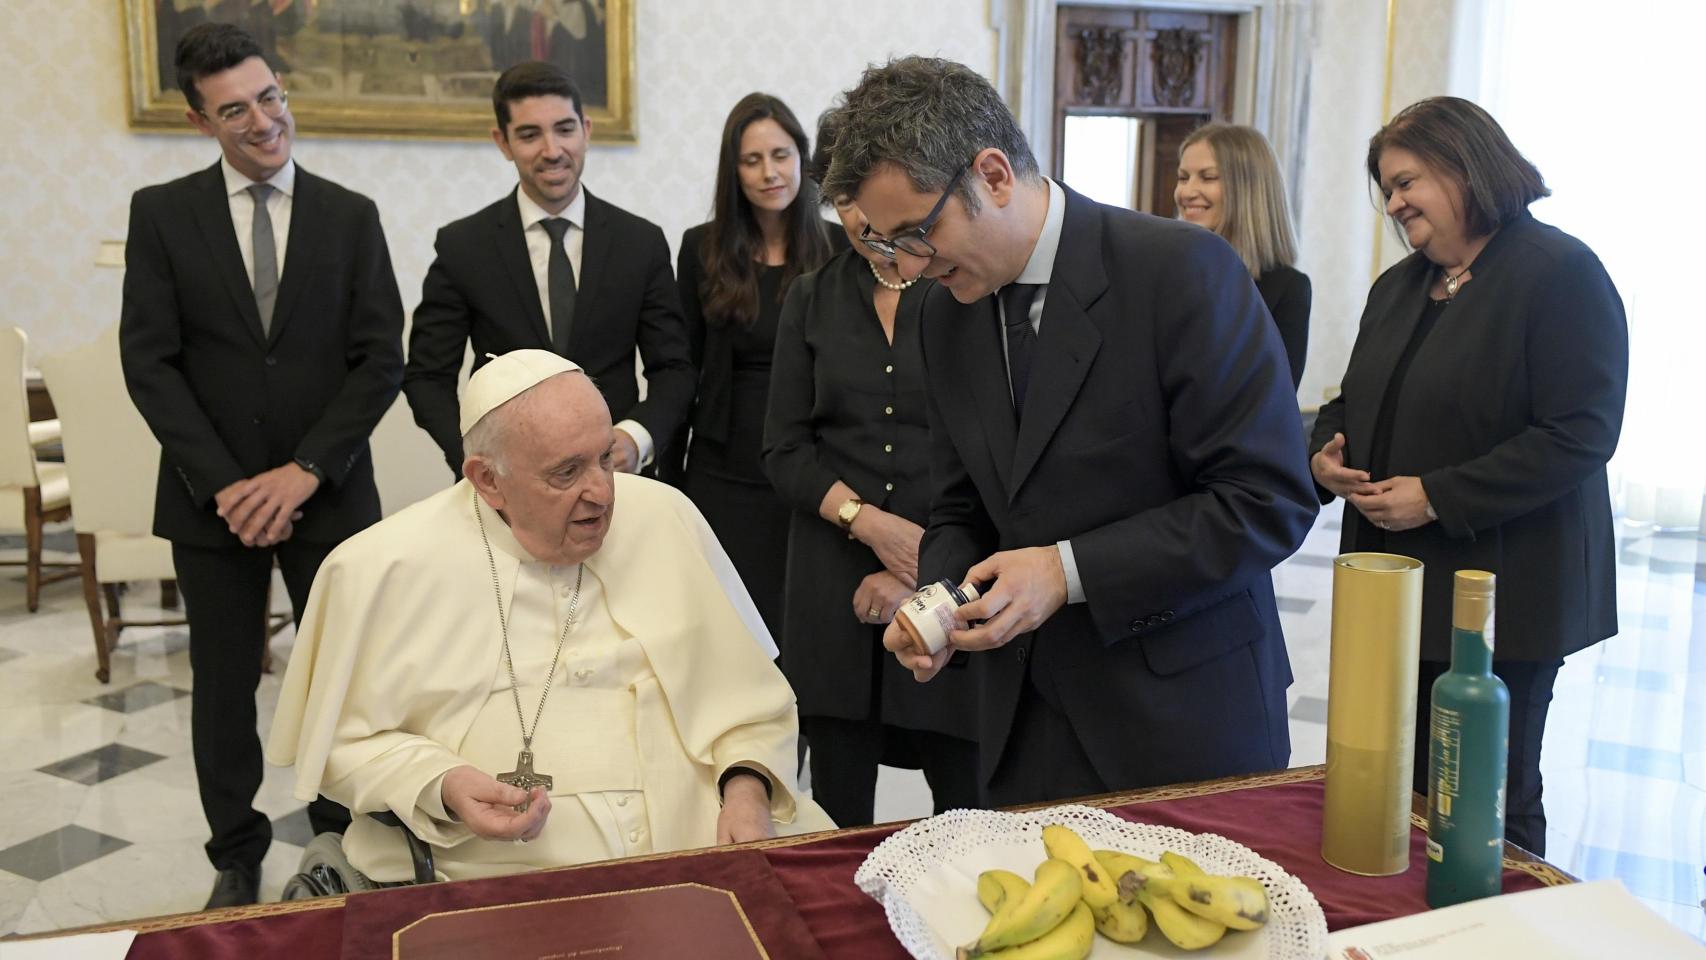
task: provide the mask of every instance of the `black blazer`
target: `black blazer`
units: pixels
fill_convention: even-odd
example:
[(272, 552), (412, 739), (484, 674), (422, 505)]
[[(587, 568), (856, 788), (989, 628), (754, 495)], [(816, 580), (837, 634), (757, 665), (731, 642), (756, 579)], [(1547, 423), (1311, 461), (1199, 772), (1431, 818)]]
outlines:
[(230, 484), (303, 457), (323, 469), (327, 480), (304, 504), (293, 537), (310, 542), (336, 543), (380, 518), (380, 506), (368, 443), (371, 432), (397, 395), (401, 373), (401, 303), (376, 207), (369, 199), (297, 167), (290, 227), (270, 335), (265, 337), (236, 236), (219, 164), (196, 173), (136, 192), (130, 210), (120, 334), (124, 376), (134, 402), (163, 447), (155, 503), (154, 534), (175, 542), (212, 547), (241, 545), (214, 511), (213, 495)]
[(953, 668), (924, 688), (891, 656), (882, 656), (873, 670), (874, 628), (858, 620), (851, 597), (864, 577), (885, 568), (873, 551), (818, 515), (819, 504), (837, 479), (847, 484), (863, 501), (923, 526), (929, 518), (929, 435), (918, 311), (932, 282), (927, 279), (900, 293), (892, 344), (886, 340), (873, 302), (874, 279), (865, 258), (845, 248), (817, 271), (800, 276), (789, 288), (778, 325), (765, 430), (764, 467), (779, 497), (791, 507), (781, 664), (796, 693), (801, 715), (870, 719), (873, 683), (880, 686), (881, 721), (897, 726), (976, 738), (974, 699), (967, 671)]
[(1024, 682), (1032, 683), (1064, 711), (1101, 779), (1113, 790), (1285, 766), (1290, 756), (1285, 691), (1291, 680), (1269, 570), (1300, 546), (1318, 510), (1304, 457), (1301, 426), (1279, 338), (1242, 263), (1224, 240), (1199, 228), (1103, 205), (1068, 190), (1061, 239), (1043, 309), (1022, 427), (1015, 427), (994, 297), (964, 306), (938, 286), (924, 305), (923, 345), (929, 378), (933, 500), (921, 554), (919, 579), (957, 578), (994, 551), (1071, 541), (1087, 602), (1065, 606), (1033, 633), (970, 659), (980, 678), (982, 763), (986, 781), (1000, 760)]
[[(1412, 359), (1395, 409), (1389, 473), (1419, 477), (1439, 520), (1410, 531), (1385, 534), (1348, 506), (1341, 535), (1343, 550), (1380, 549), (1420, 559), (1425, 565), (1421, 656), (1432, 661), (1449, 661), (1453, 572), (1482, 568), (1498, 575), (1495, 611), (1496, 659), (1550, 661), (1616, 634), (1615, 543), (1605, 465), (1617, 446), (1624, 406), (1628, 361), (1626, 319), (1619, 294), (1597, 257), (1582, 242), (1527, 215), (1499, 230), (1475, 261), (1473, 273)], [(1438, 268), (1416, 252), (1383, 273), (1371, 290), (1338, 398), (1322, 407), (1310, 445), (1311, 455), (1342, 431), (1348, 466), (1366, 469), (1376, 419), (1392, 371), (1418, 322)], [(1317, 486), (1323, 504), (1333, 496)]]
[(1294, 392), (1300, 384), (1306, 358), (1312, 295), (1311, 283), (1307, 275), (1290, 266), (1278, 266), (1267, 271), (1255, 281), (1260, 295), (1272, 318), (1281, 338), (1288, 360)]
[[(690, 403), (695, 385), (665, 237), (657, 226), (587, 193), (586, 224), (569, 353), (601, 389), (614, 421), (633, 418), (651, 434), (658, 463)], [(458, 476), (463, 459), (457, 386), (467, 344), (472, 341), (475, 371), (494, 355), (525, 348), (554, 349), (520, 221), (514, 191), (499, 201), (438, 231), (435, 259), (424, 279), (422, 301), (414, 312), (403, 389), (417, 423), (431, 435)], [(646, 400), (640, 401), (633, 361), (638, 346), (648, 387)]]

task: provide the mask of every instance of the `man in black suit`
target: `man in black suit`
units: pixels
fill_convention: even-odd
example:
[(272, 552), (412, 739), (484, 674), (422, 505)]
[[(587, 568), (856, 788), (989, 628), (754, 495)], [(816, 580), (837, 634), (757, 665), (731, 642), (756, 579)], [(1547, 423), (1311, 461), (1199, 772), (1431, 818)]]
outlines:
[[(335, 545), (381, 517), (368, 437), (398, 392), (401, 375), (401, 304), (376, 208), (370, 200), (301, 169), (290, 159), (294, 125), (284, 92), (253, 39), (229, 24), (207, 23), (183, 34), (174, 61), (192, 125), (221, 144), (222, 160), (201, 172), (138, 191), (132, 199), (121, 324), (121, 356), (130, 395), (162, 446), (153, 532), (169, 541), (190, 624), (193, 751), (202, 803), (212, 834), (206, 850), (219, 875), (208, 907), (254, 902), (272, 824), (251, 805), (263, 775), (255, 705), (265, 633), (267, 595), (276, 559), (299, 622), (316, 570)], [(308, 808), (316, 832), (341, 829), (349, 814), (323, 799)]]
[(981, 697), (980, 739), (985, 800), (998, 806), (1284, 767), (1290, 758), (1285, 691), (1291, 680), (1269, 570), (1302, 543), (1317, 509), (1283, 347), (1247, 274), (1231, 247), (1207, 231), (1096, 203), (1041, 176), (1022, 134), (992, 86), (954, 62), (908, 57), (868, 71), (841, 109), (825, 194), (854, 196), (869, 222), (867, 243), (894, 256), (903, 276), (928, 275), (938, 281), (922, 307), (933, 447), (931, 512), (921, 547), (919, 583), (948, 578), (983, 584), (984, 597), (961, 608), (950, 646), (933, 657), (909, 652), (903, 632), (891, 625), (884, 642), (922, 680), (936, 674), (956, 649), (970, 651)]
[[(617, 469), (634, 473), (651, 463), (685, 417), (696, 387), (686, 332), (663, 232), (655, 225), (589, 194), (581, 184), (590, 133), (578, 88), (560, 67), (532, 60), (506, 70), (495, 83), (493, 140), (519, 174), (519, 188), (485, 209), (441, 229), (413, 322), (403, 388), (417, 422), (439, 444), (453, 473), (459, 476), (463, 455), (458, 423), (457, 381), (470, 340), (477, 370), (489, 357), (524, 348), (548, 349), (577, 362), (595, 380), (615, 417)], [(641, 402), (633, 365), (636, 346), (644, 363), (648, 397)]]

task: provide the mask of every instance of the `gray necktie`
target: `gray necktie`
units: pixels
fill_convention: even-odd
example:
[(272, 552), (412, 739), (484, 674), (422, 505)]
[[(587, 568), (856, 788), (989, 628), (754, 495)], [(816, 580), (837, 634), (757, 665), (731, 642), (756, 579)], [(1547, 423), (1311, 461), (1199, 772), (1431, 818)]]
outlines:
[(550, 238), (551, 248), (548, 255), (547, 296), (550, 306), (553, 350), (561, 356), (568, 357), (570, 336), (574, 317), (576, 293), (576, 278), (564, 244), (564, 237), (571, 224), (568, 219), (553, 217), (540, 221)]
[(278, 273), (276, 247), (272, 223), (267, 207), (267, 200), (274, 188), (265, 184), (254, 184), (246, 188), (255, 204), (252, 222), (253, 288), (264, 336), (269, 335), (278, 288)]

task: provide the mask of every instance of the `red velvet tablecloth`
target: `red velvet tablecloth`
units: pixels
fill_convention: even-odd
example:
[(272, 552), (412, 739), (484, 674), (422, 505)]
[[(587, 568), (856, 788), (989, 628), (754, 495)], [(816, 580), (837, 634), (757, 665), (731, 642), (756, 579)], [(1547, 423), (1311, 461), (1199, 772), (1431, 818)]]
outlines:
[[(729, 865), (732, 851), (727, 848), (616, 861), (499, 879), (359, 895), (355, 897), (258, 906), (115, 925), (142, 930), (128, 956), (130, 960), (200, 957), (260, 960), (346, 957), (346, 926), (364, 945), (377, 914), (399, 919), (397, 927), (429, 910), (455, 903), (531, 900), (592, 890), (622, 889), (694, 880), (708, 881)], [(1411, 870), (1390, 878), (1368, 878), (1340, 872), (1320, 859), (1323, 789), (1321, 768), (1305, 768), (1231, 780), (1115, 795), (1088, 801), (1126, 819), (1224, 835), (1276, 862), (1303, 881), (1319, 901), (1331, 930), (1424, 911), (1424, 834), (1412, 829)], [(889, 931), (881, 908), (853, 885), (852, 876), (869, 851), (902, 824), (759, 843), (746, 848), (759, 852), (792, 903), (741, 901), (748, 913), (781, 917), (794, 909), (828, 960), (880, 960), (907, 956)], [(1572, 880), (1550, 865), (1509, 849), (1504, 880), (1506, 893)], [(744, 870), (756, 860), (740, 855)]]

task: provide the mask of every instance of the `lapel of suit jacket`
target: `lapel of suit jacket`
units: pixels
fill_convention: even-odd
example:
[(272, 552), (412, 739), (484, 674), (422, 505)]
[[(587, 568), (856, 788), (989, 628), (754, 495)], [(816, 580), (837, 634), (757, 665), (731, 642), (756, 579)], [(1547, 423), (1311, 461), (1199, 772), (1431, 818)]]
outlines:
[(1013, 395), (1007, 384), (1007, 357), (1001, 353), (1001, 315), (996, 312), (995, 297), (985, 297), (974, 304), (962, 304), (939, 285), (931, 294), (946, 299), (953, 311), (946, 319), (953, 341), (958, 345), (967, 380), (971, 380), (971, 393), (979, 412), (978, 421), (983, 424), (983, 436), (1003, 489), (1012, 495), (1013, 444), (1018, 436), (1018, 426), (1013, 423)]
[(325, 192), (319, 179), (308, 173), (298, 163), (293, 191), (289, 232), (287, 237), (283, 272), (279, 279), (279, 289), (268, 337), (268, 344), (276, 343), (289, 319), (304, 286), (310, 281), (315, 269), (310, 261), (310, 250), (323, 234)]
[(548, 350), (552, 348), (552, 342), (525, 237), (514, 192), (508, 199), (498, 204), (493, 242), (531, 327), (535, 340), (534, 346)]
[(220, 164), (216, 162), (194, 182), (192, 207), (194, 217), (210, 252), (214, 263), (245, 324), (258, 344), (264, 345), (265, 341), (253, 290), (242, 257), (230, 211), (230, 205)]
[(598, 295), (612, 246), (610, 205), (588, 192), (586, 196), (584, 233), (580, 269), (576, 278), (575, 319), (570, 336), (570, 351), (571, 357), (579, 354), (586, 337), (597, 335), (584, 321), (593, 316), (592, 307)]
[(1060, 241), (1046, 293), (1022, 420), (1019, 426), (1009, 493), (1014, 500), (1079, 392), (1101, 343), (1101, 333), (1087, 313), (1107, 289), (1108, 283), (1102, 260), (1101, 221), (1093, 202), (1063, 187), (1066, 203)]
[(1372, 438), (1385, 391), (1399, 359), (1414, 333), (1427, 305), (1434, 272), (1432, 264), (1419, 254), (1414, 254), (1395, 284), (1391, 296), (1395, 298), (1375, 321), (1378, 326), (1361, 338), (1365, 340), (1366, 359), (1358, 365), (1362, 368), (1356, 383), (1370, 388), (1369, 395), (1356, 397), (1356, 402), (1346, 404), (1346, 442), (1350, 465), (1363, 469), (1369, 469), (1368, 455), (1372, 446)]

